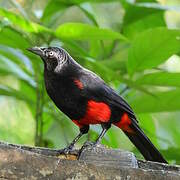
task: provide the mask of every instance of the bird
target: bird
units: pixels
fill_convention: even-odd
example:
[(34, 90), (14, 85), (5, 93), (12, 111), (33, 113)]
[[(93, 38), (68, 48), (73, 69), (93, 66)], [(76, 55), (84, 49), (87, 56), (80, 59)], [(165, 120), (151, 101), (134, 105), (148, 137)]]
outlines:
[(58, 108), (74, 122), (79, 128), (79, 133), (69, 145), (63, 151), (67, 153), (73, 149), (75, 144), (83, 135), (88, 133), (90, 125), (101, 125), (102, 130), (96, 141), (92, 144), (95, 146), (99, 144), (107, 131), (114, 125), (120, 128), (141, 153), (147, 161), (151, 161), (163, 163), (167, 163), (167, 162), (158, 150), (153, 144), (140, 127), (135, 114), (129, 104), (112, 88), (106, 84), (104, 80), (93, 72), (85, 68), (75, 61), (66, 50), (61, 47), (34, 47), (26, 49), (29, 51), (39, 56), (42, 60), (44, 64), (44, 78), (46, 90), (49, 96)]

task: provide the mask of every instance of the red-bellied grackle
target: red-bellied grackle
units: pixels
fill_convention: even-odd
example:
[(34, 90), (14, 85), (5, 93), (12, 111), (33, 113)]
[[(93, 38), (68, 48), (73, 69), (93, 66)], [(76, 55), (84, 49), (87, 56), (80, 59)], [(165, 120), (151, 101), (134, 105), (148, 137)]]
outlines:
[(29, 48), (28, 50), (40, 56), (44, 63), (44, 74), (45, 84), (47, 92), (50, 97), (54, 102), (59, 109), (64, 113), (80, 128), (80, 132), (78, 135), (66, 149), (65, 147), (65, 152), (70, 151), (78, 140), (83, 134), (88, 133), (90, 123), (91, 124), (101, 124), (102, 130), (94, 145), (100, 142), (100, 141), (112, 124), (118, 127), (128, 136), (131, 141), (138, 149), (142, 154), (146, 160), (167, 163), (167, 162), (145, 134), (144, 133), (139, 126), (135, 115), (132, 109), (125, 100), (121, 97), (99, 77), (94, 73), (84, 68), (75, 61), (64, 49), (56, 47), (43, 48), (37, 47)]

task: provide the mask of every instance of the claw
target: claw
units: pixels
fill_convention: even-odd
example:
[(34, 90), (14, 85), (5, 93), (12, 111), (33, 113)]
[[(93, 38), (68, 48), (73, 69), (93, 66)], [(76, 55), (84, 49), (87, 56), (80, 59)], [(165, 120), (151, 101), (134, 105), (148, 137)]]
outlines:
[(87, 147), (91, 147), (95, 145), (97, 143), (93, 142), (87, 141), (83, 144), (82, 148), (83, 146), (84, 148)]
[(86, 141), (83, 145), (81, 149), (84, 149), (90, 147), (90, 148), (94, 148), (100, 145), (100, 143), (98, 142), (94, 142)]
[(80, 157), (82, 152), (86, 149), (88, 148), (91, 149), (95, 149), (96, 147), (102, 145), (98, 142), (94, 142), (86, 141), (83, 145), (79, 151), (79, 157)]
[(69, 146), (61, 150), (59, 150), (60, 155), (61, 154), (65, 154), (66, 155), (70, 154), (70, 153), (73, 149), (73, 147), (71, 146)]

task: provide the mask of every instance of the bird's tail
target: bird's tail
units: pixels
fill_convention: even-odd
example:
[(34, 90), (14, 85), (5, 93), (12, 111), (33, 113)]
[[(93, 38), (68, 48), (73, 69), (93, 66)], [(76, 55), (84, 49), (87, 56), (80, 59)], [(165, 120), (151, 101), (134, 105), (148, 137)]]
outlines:
[[(168, 163), (163, 157), (161, 154), (152, 143), (150, 140), (144, 133), (140, 128), (136, 122), (135, 122), (130, 125), (131, 130), (129, 131), (122, 130), (128, 136), (131, 141), (137, 148), (139, 150), (146, 160), (151, 161), (163, 163)], [(120, 128), (122, 129), (121, 126)], [(117, 124), (116, 126), (118, 126)]]

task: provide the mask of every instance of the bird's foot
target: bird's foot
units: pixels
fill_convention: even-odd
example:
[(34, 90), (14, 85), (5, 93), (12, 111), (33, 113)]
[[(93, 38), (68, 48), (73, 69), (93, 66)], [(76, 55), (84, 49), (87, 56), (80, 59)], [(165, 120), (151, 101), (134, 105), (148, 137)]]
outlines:
[(83, 145), (79, 151), (79, 158), (81, 155), (83, 151), (84, 153), (84, 150), (89, 149), (94, 149), (99, 146), (100, 146), (102, 145), (98, 142), (94, 142), (86, 141)]
[(81, 149), (90, 148), (97, 148), (95, 147), (102, 145), (98, 142), (94, 142), (86, 141), (83, 145)]
[(58, 151), (60, 155), (61, 154), (65, 154), (66, 155), (70, 154), (71, 151), (73, 151), (73, 147), (75, 146), (70, 145), (69, 146), (65, 148)]

